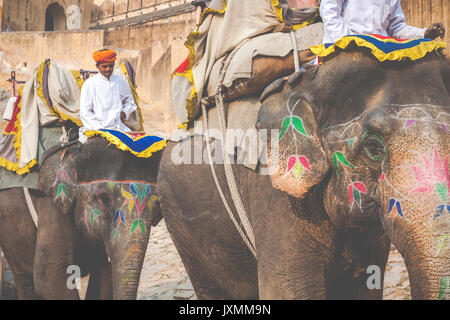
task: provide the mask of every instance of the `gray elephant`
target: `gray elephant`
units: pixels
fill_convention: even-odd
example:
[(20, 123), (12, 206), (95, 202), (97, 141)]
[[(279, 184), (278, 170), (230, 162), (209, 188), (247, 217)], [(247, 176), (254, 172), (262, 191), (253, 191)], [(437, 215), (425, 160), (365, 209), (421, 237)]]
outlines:
[(13, 271), (19, 299), (79, 299), (75, 278), (79, 275), (90, 275), (86, 299), (135, 299), (151, 227), (161, 219), (155, 184), (162, 152), (155, 153), (148, 159), (138, 158), (127, 152), (120, 151), (101, 138), (93, 138), (84, 144), (79, 143), (61, 150), (48, 150), (43, 156), (47, 158), (40, 169), (38, 189), (30, 192), (38, 217), (38, 226), (37, 230), (31, 217), (21, 188), (14, 188), (0, 192), (1, 202), (0, 244)]
[[(163, 217), (186, 268), (198, 297), (206, 299), (382, 299), (383, 278), (391, 241), (404, 257), (410, 278), (412, 297), (416, 299), (450, 299), (450, 241), (449, 178), (450, 72), (448, 63), (442, 55), (431, 53), (417, 61), (388, 62), (380, 63), (364, 48), (348, 48), (346, 52), (339, 50), (320, 66), (307, 66), (305, 70), (271, 84), (263, 94), (256, 128), (276, 131), (267, 145), (269, 177), (239, 165), (232, 166), (254, 236), (255, 257), (251, 253), (229, 217), (219, 196), (208, 164), (196, 165), (175, 165), (169, 160), (175, 144), (167, 148), (162, 160), (158, 180)], [(228, 203), (232, 203), (222, 165), (215, 164), (215, 169)], [(204, 152), (205, 145), (189, 145), (190, 139), (180, 142), (182, 149), (191, 147), (193, 152)], [(370, 278), (378, 273), (379, 283)]]

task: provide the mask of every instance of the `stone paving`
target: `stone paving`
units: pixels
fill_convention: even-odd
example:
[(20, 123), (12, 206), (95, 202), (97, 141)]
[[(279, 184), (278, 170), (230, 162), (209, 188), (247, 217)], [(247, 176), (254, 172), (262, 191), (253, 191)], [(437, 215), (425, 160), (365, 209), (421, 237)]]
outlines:
[(169, 235), (164, 221), (161, 221), (156, 227), (152, 227), (150, 237), (140, 281), (138, 292), (137, 300), (170, 300), (179, 299), (183, 300), (196, 299), (196, 297), (191, 284), (181, 260)]

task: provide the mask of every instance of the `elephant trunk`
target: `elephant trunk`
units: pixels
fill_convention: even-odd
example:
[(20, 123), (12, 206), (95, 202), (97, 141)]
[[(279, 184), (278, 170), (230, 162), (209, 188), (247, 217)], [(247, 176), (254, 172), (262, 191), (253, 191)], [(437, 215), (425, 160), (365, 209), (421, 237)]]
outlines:
[(417, 226), (410, 236), (406, 247), (403, 251), (406, 266), (409, 274), (412, 299), (450, 300), (450, 214), (446, 215), (437, 217), (430, 222)]
[(441, 258), (427, 256), (417, 257), (417, 256), (411, 259), (405, 259), (410, 278), (411, 295), (413, 299), (426, 300), (450, 300), (450, 270), (449, 257)]
[(111, 257), (113, 282), (113, 296), (114, 300), (136, 300), (140, 277), (146, 250), (146, 242), (140, 243), (124, 244), (115, 249)]
[[(403, 256), (409, 273), (412, 298), (417, 299), (450, 299), (450, 208), (448, 200), (450, 195), (449, 155), (449, 146), (445, 139), (440, 140), (436, 138), (436, 143), (427, 143), (432, 146), (427, 148), (421, 145), (415, 151), (413, 142), (409, 143), (410, 150), (390, 159), (392, 170), (388, 170), (383, 176), (381, 192), (382, 198), (384, 223), (393, 243)], [(427, 132), (433, 132), (430, 128)]]

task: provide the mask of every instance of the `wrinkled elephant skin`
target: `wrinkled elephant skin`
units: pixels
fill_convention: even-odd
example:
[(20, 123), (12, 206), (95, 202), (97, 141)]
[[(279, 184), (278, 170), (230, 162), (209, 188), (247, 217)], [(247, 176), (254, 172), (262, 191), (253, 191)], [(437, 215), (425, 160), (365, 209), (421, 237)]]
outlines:
[[(163, 216), (199, 298), (252, 299), (378, 299), (382, 298), (383, 278), (391, 241), (404, 257), (410, 277), (412, 296), (416, 299), (448, 299), (450, 295), (450, 230), (449, 189), (450, 69), (445, 57), (433, 53), (418, 61), (379, 62), (364, 49), (349, 49), (345, 52), (339, 52), (319, 66), (307, 66), (305, 70), (273, 83), (264, 91), (256, 128), (279, 131), (267, 142), (268, 176), (250, 170), (241, 165), (233, 165), (238, 187), (255, 236), (256, 258), (251, 254), (231, 221), (218, 193), (208, 165), (171, 164), (170, 154), (177, 145), (171, 144), (164, 154), (158, 180)], [(217, 175), (228, 202), (234, 210), (222, 165), (215, 165)], [(379, 286), (369, 286), (374, 265), (380, 272)], [(204, 152), (204, 147), (193, 143), (191, 153)], [(189, 138), (178, 145), (188, 151)]]

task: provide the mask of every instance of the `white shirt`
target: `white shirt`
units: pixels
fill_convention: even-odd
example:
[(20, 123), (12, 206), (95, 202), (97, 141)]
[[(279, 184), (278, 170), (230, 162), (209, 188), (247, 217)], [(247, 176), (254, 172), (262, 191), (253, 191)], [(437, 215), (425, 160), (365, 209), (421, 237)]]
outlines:
[(85, 130), (109, 129), (127, 132), (132, 131), (120, 120), (121, 112), (125, 113), (127, 119), (137, 108), (131, 91), (127, 82), (122, 77), (112, 74), (109, 80), (99, 73), (85, 81), (81, 91), (80, 104), (80, 116), (83, 126), (80, 130), (80, 141)]
[(323, 43), (334, 43), (342, 37), (347, 35), (364, 34), (376, 34), (403, 39), (408, 39), (423, 38), (426, 28), (423, 29), (409, 26), (407, 22), (401, 7), (400, 0), (322, 0), (320, 7), (320, 12), (324, 25), (324, 34)]

